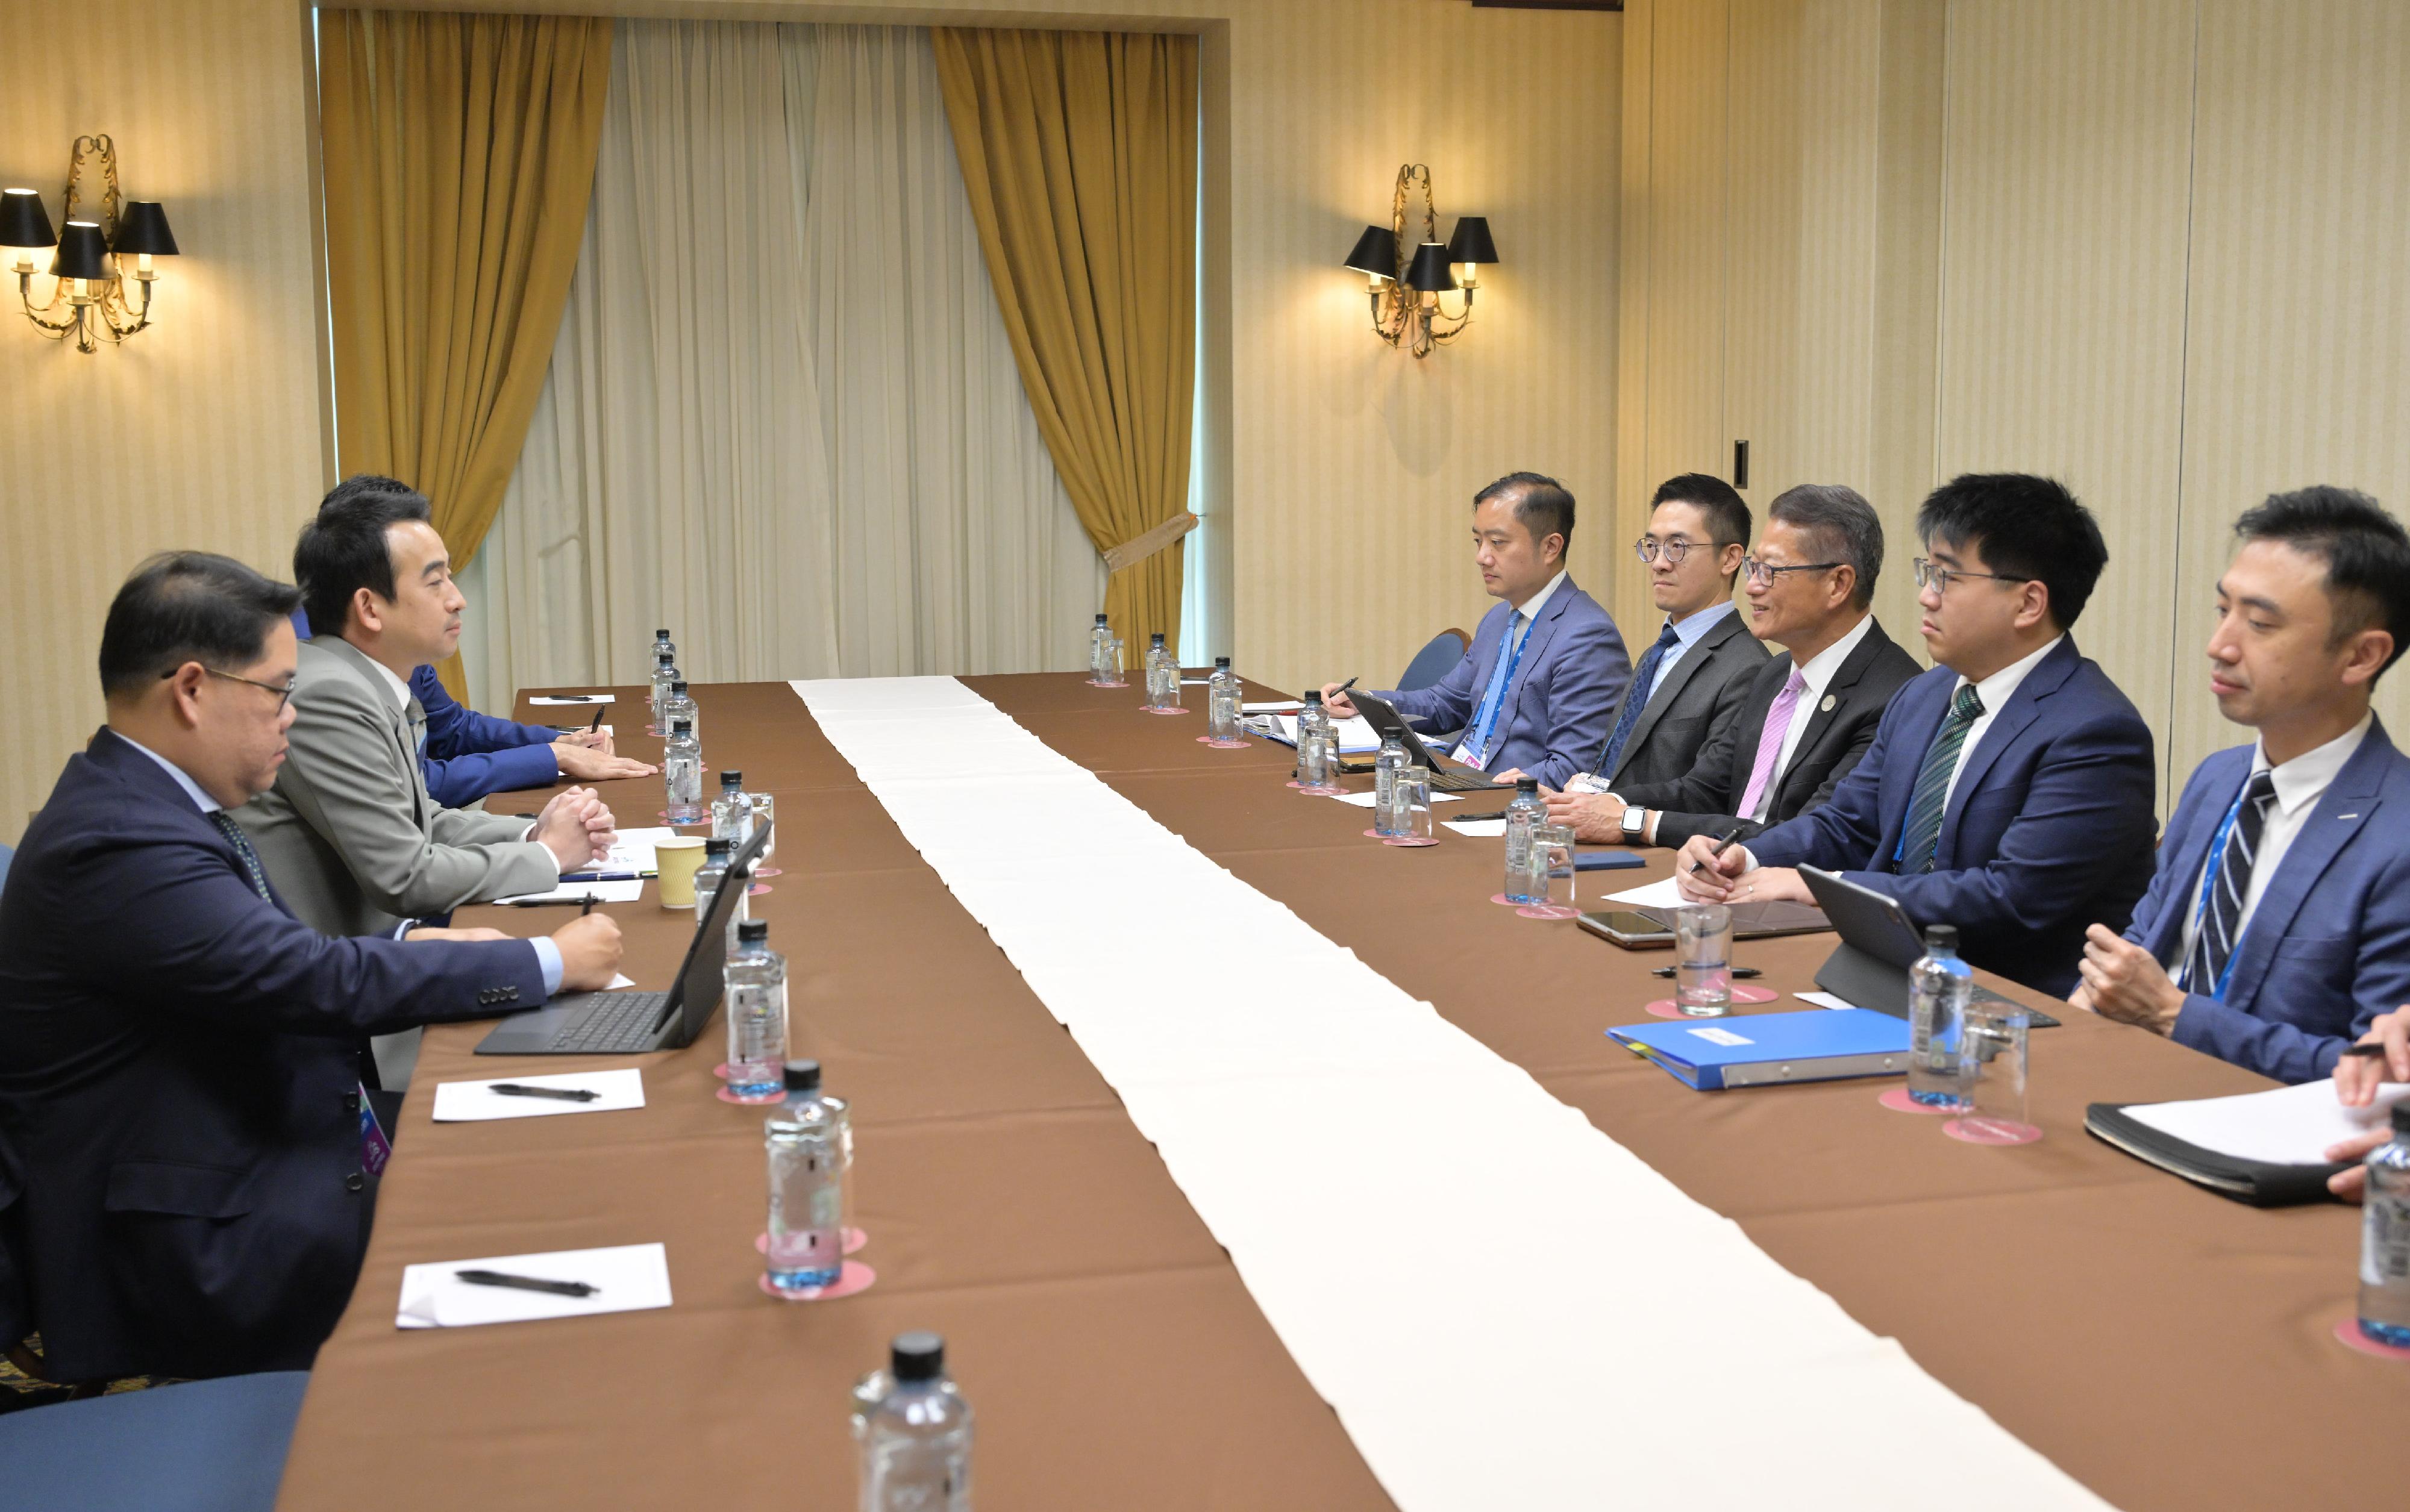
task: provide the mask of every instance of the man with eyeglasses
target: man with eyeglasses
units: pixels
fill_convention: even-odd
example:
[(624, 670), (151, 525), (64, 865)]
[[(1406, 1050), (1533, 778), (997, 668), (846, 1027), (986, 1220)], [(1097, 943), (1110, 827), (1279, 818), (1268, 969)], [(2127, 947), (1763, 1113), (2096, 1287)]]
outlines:
[(2152, 735), (2134, 705), (2069, 636), (2108, 559), (2092, 515), (2056, 481), (2022, 474), (1968, 475), (1938, 488), (1922, 505), (1917, 525), (1928, 555), (1915, 562), (1925, 644), (1938, 665), (1907, 684), (1888, 705), (1868, 752), (1826, 803), (1720, 853), (1706, 835), (1686, 842), (1676, 866), (1680, 891), (1698, 901), (1813, 901), (1795, 867), (1812, 865), (1895, 896), (1914, 925), (1955, 924), (1968, 961), (2061, 997), (2075, 987), (2087, 927), (2098, 921), (2122, 931), (2149, 883), (2154, 865), (2156, 768)]
[(1551, 821), (1572, 824), (1583, 841), (1679, 847), (1696, 836), (1748, 837), (1826, 801), (1865, 754), (1892, 695), (1923, 670), (1915, 660), (1888, 637), (1869, 610), (1885, 547), (1879, 516), (1864, 498), (1846, 487), (1804, 485), (1773, 501), (1761, 545), (1741, 567), (1753, 633), (1786, 649), (1761, 667), (1744, 694), (1738, 717), (1704, 747), (1690, 770), (1671, 781), (1621, 785), (1615, 793), (1549, 795)]
[(24, 1276), (49, 1376), (76, 1383), (147, 1374), (191, 1377), (306, 1367), (347, 1302), (365, 1250), (385, 1142), (363, 1089), (369, 1035), (541, 1005), (553, 991), (605, 986), (620, 960), (619, 930), (606, 915), (571, 920), (547, 938), (509, 939), (491, 930), (415, 930), (407, 938), (327, 937), (295, 917), (228, 812), (269, 786), (284, 760), (297, 660), (292, 589), (224, 557), (187, 552), (154, 558), (129, 577), (109, 607), (97, 658), (108, 723), (67, 765), (26, 832), (0, 903), (0, 1136), (21, 1181), (0, 1194), (0, 1230)]
[[(443, 661), (457, 645), (464, 604), (426, 499), (407, 489), (336, 489), (300, 533), (294, 560), (314, 636), (298, 647), (290, 757), (271, 787), (237, 813), (271, 880), (302, 921), (330, 935), (390, 933), (406, 920), (440, 920), (463, 904), (555, 888), (560, 876), (608, 855), (614, 836), (614, 817), (590, 789), (571, 786), (553, 796), (535, 820), (444, 807), (429, 797), (421, 763), (425, 712), (407, 684), (415, 668)], [(387, 1088), (405, 1085), (417, 1043), (414, 1034), (378, 1043), (379, 1065)]]
[(1562, 786), (1575, 792), (1611, 794), (1617, 813), (1625, 812), (1625, 788), (1674, 782), (1695, 765), (1702, 749), (1729, 737), (1749, 687), (1771, 655), (1739, 618), (1731, 593), (1750, 539), (1752, 520), (1747, 505), (1730, 485), (1710, 475), (1692, 473), (1668, 479), (1655, 493), (1648, 530), (1635, 544), (1635, 552), (1648, 570), (1653, 604), (1666, 616), (1656, 642), (1643, 653), (1597, 765)]

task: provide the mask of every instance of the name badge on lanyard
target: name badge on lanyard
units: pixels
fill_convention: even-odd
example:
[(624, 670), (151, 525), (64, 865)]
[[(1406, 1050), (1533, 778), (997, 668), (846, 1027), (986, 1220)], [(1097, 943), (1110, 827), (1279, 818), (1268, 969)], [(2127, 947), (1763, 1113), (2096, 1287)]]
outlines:
[(362, 1165), (367, 1173), (372, 1176), (381, 1174), (390, 1157), (390, 1142), (380, 1126), (366, 1089), (363, 1084), (358, 1091)]
[(1476, 708), (1475, 727), (1479, 730), (1482, 746), (1476, 749), (1471, 730), (1451, 753), (1453, 759), (1474, 770), (1485, 770), (1490, 744), (1495, 740), (1497, 724), (1504, 716), (1505, 706), (1513, 691), (1520, 660), (1529, 643), (1533, 626), (1527, 625), (1515, 646), (1512, 657), (1507, 661), (1505, 676), (1499, 686), (1497, 706), (1489, 708), (1487, 722), (1479, 719), (1482, 709)]

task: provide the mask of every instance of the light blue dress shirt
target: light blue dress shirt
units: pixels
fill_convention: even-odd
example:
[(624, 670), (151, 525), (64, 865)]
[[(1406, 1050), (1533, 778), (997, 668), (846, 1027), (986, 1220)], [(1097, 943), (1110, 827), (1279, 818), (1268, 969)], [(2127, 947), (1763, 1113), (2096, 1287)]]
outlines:
[(1736, 603), (1728, 597), (1680, 620), (1672, 621), (1677, 638), (1676, 644), (1668, 648), (1659, 662), (1648, 688), (1637, 695), (1644, 707), (1681, 658), (1693, 647), (1726, 615), (1737, 611)]

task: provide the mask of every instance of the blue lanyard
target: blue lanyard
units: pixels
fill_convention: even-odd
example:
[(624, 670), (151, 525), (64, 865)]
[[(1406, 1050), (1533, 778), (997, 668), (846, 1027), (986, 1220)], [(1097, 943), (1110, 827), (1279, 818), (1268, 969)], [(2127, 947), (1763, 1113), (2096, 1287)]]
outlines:
[[(2224, 851), (2255, 773), (2246, 773), (2244, 783), (2230, 805), (2213, 837), (2196, 906), (2193, 937), (2198, 941), (2199, 931), (2205, 922), (2206, 909), (2221, 870)], [(2239, 937), (2232, 945), (2211, 995), (2222, 1003), (2241, 950)], [(2239, 936), (2243, 922), (2238, 912), (2237, 927)], [(2197, 990), (2196, 984), (2186, 982), (2187, 990)], [(2188, 966), (2190, 952), (2186, 951), (2185, 964)]]
[[(1495, 722), (1513, 688), (1520, 659), (1527, 646), (1536, 620), (1526, 625), (1515, 647), (1512, 658), (1508, 661), (1505, 677), (1498, 686), (1497, 704), (1476, 713), (1476, 724), (1481, 730), (1481, 746), (1476, 755), (1485, 761), (1496, 734)], [(1513, 618), (1517, 615), (1510, 615), (1510, 630)]]

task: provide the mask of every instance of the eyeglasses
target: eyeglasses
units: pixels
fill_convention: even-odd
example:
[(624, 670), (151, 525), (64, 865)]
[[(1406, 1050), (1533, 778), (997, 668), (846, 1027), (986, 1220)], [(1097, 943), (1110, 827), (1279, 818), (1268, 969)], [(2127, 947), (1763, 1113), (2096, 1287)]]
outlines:
[[(289, 704), (298, 686), (298, 676), (283, 685), (267, 683), (213, 668), (203, 666), (204, 672), (211, 676), (243, 684), (277, 694), (279, 714)], [(172, 678), (181, 667), (162, 672), (161, 680)]]
[(1836, 562), (1775, 566), (1767, 563), (1752, 556), (1745, 556), (1742, 564), (1742, 573), (1752, 583), (1770, 585), (1779, 574), (1807, 571), (1823, 571), (1832, 570), (1847, 564)]
[(1719, 548), (1717, 543), (1696, 543), (1679, 537), (1661, 542), (1653, 536), (1645, 535), (1634, 543), (1635, 553), (1644, 563), (1654, 562), (1662, 553), (1669, 563), (1678, 565), (1694, 547)]
[(1968, 578), (2011, 582), (2028, 582), (2040, 580), (2027, 575), (1979, 573), (1941, 566), (1926, 559), (1918, 558), (1912, 563), (1915, 583), (1920, 589), (1932, 586), (1938, 594), (1945, 593), (1953, 580)]

